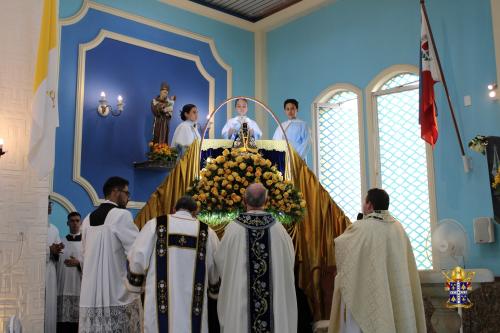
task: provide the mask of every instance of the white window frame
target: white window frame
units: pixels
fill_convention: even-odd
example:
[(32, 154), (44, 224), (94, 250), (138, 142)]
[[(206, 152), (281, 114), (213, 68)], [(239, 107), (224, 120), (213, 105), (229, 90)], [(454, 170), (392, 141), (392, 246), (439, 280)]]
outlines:
[[(414, 85), (407, 87), (399, 87), (388, 90), (382, 94), (378, 91), (388, 80), (400, 74), (409, 73), (419, 76), (419, 71), (416, 66), (408, 65), (394, 65), (380, 72), (370, 83), (365, 90), (365, 96), (369, 97), (369, 101), (366, 106), (367, 122), (367, 136), (369, 144), (368, 147), (368, 162), (370, 166), (369, 182), (370, 188), (377, 187), (381, 187), (381, 173), (379, 140), (378, 121), (377, 96), (393, 92), (392, 93), (414, 89)], [(430, 234), (432, 234), (437, 224), (437, 210), (435, 188), (435, 178), (433, 152), (431, 145), (426, 143), (427, 172), (428, 178), (429, 203), (430, 215)], [(431, 249), (432, 262), (433, 268), (440, 267), (437, 259), (432, 248), (432, 239), (429, 238)]]
[(363, 93), (361, 89), (351, 84), (343, 83), (337, 83), (339, 84), (334, 84), (323, 90), (314, 100), (311, 106), (311, 112), (313, 116), (312, 140), (313, 152), (313, 169), (319, 181), (320, 177), (319, 152), (319, 119), (318, 104), (327, 103), (330, 98), (337, 93), (343, 91), (349, 91), (356, 94), (358, 103), (358, 129), (360, 156), (360, 166), (361, 192), (362, 198), (359, 199), (362, 203), (367, 191), (366, 166), (366, 154), (364, 122), (363, 105)]

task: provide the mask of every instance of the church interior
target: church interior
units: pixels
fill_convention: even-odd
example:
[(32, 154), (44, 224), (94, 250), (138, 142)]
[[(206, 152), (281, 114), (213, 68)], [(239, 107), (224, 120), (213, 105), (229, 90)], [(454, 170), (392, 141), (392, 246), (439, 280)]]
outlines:
[[(53, 225), (62, 239), (70, 232), (69, 213), (78, 211), (82, 221), (106, 200), (101, 190), (108, 177), (119, 176), (129, 181), (127, 208), (139, 230), (151, 219), (173, 212), (177, 200), (188, 192), (201, 208), (199, 218), (222, 238), (226, 227), (237, 215), (213, 213), (244, 206), (235, 179), (226, 208), (204, 199), (215, 193), (207, 186), (219, 180), (210, 177), (211, 171), (227, 185), (230, 177), (259, 181), (255, 171), (261, 162), (263, 181), (277, 188), (271, 192), (274, 218), (289, 232), (295, 251), (295, 284), (304, 299), (298, 305), (299, 324), (305, 307), (310, 313), (310, 332), (328, 332), (337, 272), (334, 239), (358, 223), (369, 188), (383, 188), (390, 194), (390, 213), (405, 229), (418, 271), (427, 332), (500, 332), (500, 153), (500, 0), (234, 0), (21, 0), (0, 4), (0, 99), (0, 332), (33, 332), (45, 332), (49, 245), (46, 226)], [(467, 307), (448, 307), (450, 280), (447, 274), (459, 265), (470, 279)], [(422, 106), (428, 93), (424, 81), (430, 82), (437, 120), (431, 140), (424, 140)], [(176, 145), (176, 129), (185, 123), (183, 105), (198, 109), (192, 124), (198, 135), (187, 144)], [(306, 133), (304, 147), (291, 146), (295, 134), (287, 131), (293, 120), (285, 110), (293, 103)], [(225, 135), (226, 126), (239, 116), (243, 99), (249, 128)], [(43, 31), (56, 35), (50, 56), (40, 56)], [(218, 169), (217, 164), (231, 167), (231, 152), (239, 148), (249, 155), (234, 157), (233, 173)], [(157, 103), (164, 103), (170, 115), (165, 123)], [(47, 3), (55, 4), (53, 19), (46, 21)], [(39, 69), (41, 59), (48, 63), (44, 71)], [(258, 149), (263, 158), (250, 158)], [(32, 144), (37, 134), (44, 143)], [(285, 193), (291, 203), (279, 201)], [(55, 82), (54, 91), (43, 86)], [(429, 42), (430, 58), (424, 57)], [(287, 134), (276, 140), (276, 133)]]

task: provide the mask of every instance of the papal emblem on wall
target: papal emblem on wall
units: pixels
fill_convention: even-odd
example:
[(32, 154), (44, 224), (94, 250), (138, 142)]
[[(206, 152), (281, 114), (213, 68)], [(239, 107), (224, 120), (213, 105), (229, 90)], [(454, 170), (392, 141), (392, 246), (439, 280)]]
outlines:
[(462, 267), (456, 266), (451, 272), (451, 278), (445, 271), (443, 274), (446, 280), (445, 289), (449, 294), (449, 298), (445, 305), (449, 308), (468, 308), (472, 307), (473, 303), (469, 300), (468, 294), (472, 289), (472, 280), (476, 272), (466, 272)]

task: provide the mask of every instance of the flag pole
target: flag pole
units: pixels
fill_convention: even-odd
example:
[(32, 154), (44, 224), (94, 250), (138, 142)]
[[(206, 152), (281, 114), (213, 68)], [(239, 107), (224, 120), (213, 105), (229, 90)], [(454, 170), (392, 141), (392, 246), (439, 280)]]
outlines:
[(427, 27), (429, 34), (434, 50), (435, 55), (442, 81), (446, 96), (453, 122), (457, 138), (460, 148), (462, 157), (464, 164), (464, 168), (466, 172), (470, 171), (470, 162), (468, 158), (465, 154), (465, 152), (460, 133), (457, 123), (453, 106), (451, 100), (448, 88), (442, 67), (438, 52), (429, 20), (425, 4), (425, 0), (420, 0), (422, 11), (424, 15)]

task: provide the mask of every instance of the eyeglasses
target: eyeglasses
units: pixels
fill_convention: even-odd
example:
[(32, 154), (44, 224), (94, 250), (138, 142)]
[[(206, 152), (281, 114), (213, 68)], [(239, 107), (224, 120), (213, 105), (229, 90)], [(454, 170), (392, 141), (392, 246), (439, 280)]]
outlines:
[(129, 191), (125, 191), (120, 189), (117, 189), (118, 191), (123, 193), (127, 195), (129, 198), (131, 193)]

